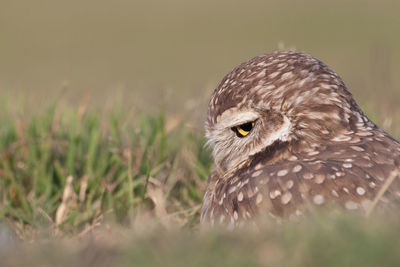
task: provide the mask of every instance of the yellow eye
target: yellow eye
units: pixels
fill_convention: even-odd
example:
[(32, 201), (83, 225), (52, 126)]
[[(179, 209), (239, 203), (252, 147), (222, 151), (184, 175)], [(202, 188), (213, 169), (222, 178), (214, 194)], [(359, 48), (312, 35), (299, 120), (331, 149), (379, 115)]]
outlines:
[(254, 120), (253, 122), (249, 122), (238, 126), (233, 127), (232, 129), (236, 134), (237, 136), (241, 138), (247, 136), (253, 128), (255, 124)]

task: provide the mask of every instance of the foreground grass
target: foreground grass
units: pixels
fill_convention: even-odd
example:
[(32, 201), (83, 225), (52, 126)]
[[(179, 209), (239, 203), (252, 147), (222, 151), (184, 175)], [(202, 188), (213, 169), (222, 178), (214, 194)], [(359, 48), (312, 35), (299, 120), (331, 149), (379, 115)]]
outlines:
[(37, 241), (34, 245), (25, 243), (19, 244), (0, 242), (0, 258), (1, 266), (37, 266), (196, 266), (353, 266), (399, 266), (400, 260), (400, 223), (399, 219), (386, 221), (371, 219), (367, 221), (359, 217), (347, 217), (319, 216), (306, 219), (300, 222), (292, 222), (281, 225), (270, 224), (259, 232), (248, 230), (242, 230), (233, 232), (215, 231), (199, 231), (176, 229), (168, 229), (150, 223), (133, 225), (129, 230), (118, 227), (112, 227), (108, 229), (97, 229), (89, 236), (78, 239)]
[(155, 266), (356, 266), (400, 266), (400, 222), (399, 217), (366, 219), (362, 217), (319, 215), (296, 222), (288, 222), (283, 224), (269, 223), (259, 233), (248, 229), (233, 232), (199, 229), (198, 222), (202, 195), (211, 166), (210, 152), (205, 149), (202, 134), (186, 129), (184, 121), (176, 117), (167, 117), (162, 113), (151, 115), (143, 115), (115, 110), (100, 114), (95, 111), (87, 111), (83, 105), (77, 109), (60, 108), (56, 103), (45, 113), (26, 118), (22, 116), (0, 116), (0, 266)]
[(93, 111), (86, 111), (83, 106), (76, 110), (61, 109), (55, 104), (43, 115), (36, 116), (28, 120), (5, 117), (0, 119), (0, 221), (9, 227), (23, 240), (34, 239), (38, 229), (44, 227), (52, 230), (52, 234), (58, 236), (70, 236), (83, 234), (105, 221), (127, 224), (139, 214), (145, 213), (149, 216), (168, 218), (183, 226), (190, 226), (196, 223), (202, 195), (211, 163), (210, 155), (204, 148), (204, 143), (201, 135), (185, 130), (182, 122), (177, 118), (166, 120), (163, 114), (144, 116), (114, 110), (101, 115)]

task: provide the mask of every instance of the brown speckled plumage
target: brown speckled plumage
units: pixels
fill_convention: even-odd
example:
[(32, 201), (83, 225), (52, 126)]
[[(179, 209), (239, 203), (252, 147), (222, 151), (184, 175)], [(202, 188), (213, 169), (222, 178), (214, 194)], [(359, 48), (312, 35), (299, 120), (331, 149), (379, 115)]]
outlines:
[[(206, 222), (236, 225), (260, 215), (268, 215), (279, 218), (300, 215), (307, 211), (310, 207), (339, 206), (349, 210), (367, 211), (380, 190), (390, 176), (396, 174), (400, 167), (400, 144), (368, 119), (355, 102), (340, 77), (332, 70), (321, 62), (306, 54), (290, 52), (276, 52), (254, 58), (238, 66), (223, 79), (211, 97), (206, 125), (206, 135), (213, 152), (215, 167), (210, 175), (202, 210), (202, 221)], [(379, 204), (390, 205), (400, 200), (400, 178), (395, 177), (379, 200)], [(233, 130), (236, 126), (253, 121), (255, 125), (248, 134), (240, 139)]]

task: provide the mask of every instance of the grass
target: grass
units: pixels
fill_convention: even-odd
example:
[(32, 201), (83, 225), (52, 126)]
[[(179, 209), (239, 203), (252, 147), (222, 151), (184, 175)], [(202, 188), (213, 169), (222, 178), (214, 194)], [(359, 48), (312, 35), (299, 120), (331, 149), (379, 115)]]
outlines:
[(233, 232), (217, 231), (197, 231), (185, 229), (168, 229), (149, 223), (138, 225), (130, 229), (115, 227), (95, 230), (89, 238), (36, 241), (34, 245), (25, 243), (21, 244), (15, 244), (2, 242), (0, 252), (2, 266), (25, 266), (34, 262), (36, 266), (329, 266), (398, 266), (400, 259), (400, 223), (398, 219), (386, 221), (373, 219), (366, 221), (359, 217), (326, 216), (312, 217), (297, 223), (291, 222), (280, 225), (269, 224), (258, 233), (247, 229)]
[(3, 118), (1, 122), (0, 143), (1, 158), (0, 165), (0, 220), (9, 226), (23, 240), (34, 239), (39, 228), (48, 227), (52, 229), (52, 236), (72, 236), (84, 232), (105, 220), (118, 223), (127, 224), (139, 213), (151, 211), (151, 216), (168, 216), (183, 226), (193, 225), (198, 219), (198, 211), (207, 177), (211, 164), (209, 153), (205, 151), (202, 135), (184, 130), (184, 123), (176, 119), (167, 120), (163, 113), (152, 115), (140, 115), (114, 110), (102, 115), (94, 110), (88, 112), (83, 105), (75, 110), (59, 109), (56, 102), (44, 115), (38, 115), (27, 121)]
[(356, 216), (318, 214), (300, 221), (280, 224), (268, 223), (259, 233), (249, 229), (232, 232), (199, 228), (199, 211), (203, 192), (212, 163), (210, 152), (204, 146), (202, 134), (188, 128), (185, 121), (164, 112), (146, 115), (132, 111), (128, 112), (115, 108), (104, 112), (81, 105), (76, 109), (66, 107), (56, 102), (44, 112), (29, 116), (9, 115), (5, 111), (0, 119), (0, 259), (1, 266), (24, 266), (33, 262), (37, 266), (190, 266), (397, 266), (400, 262), (400, 221), (396, 215), (391, 218), (368, 218)]

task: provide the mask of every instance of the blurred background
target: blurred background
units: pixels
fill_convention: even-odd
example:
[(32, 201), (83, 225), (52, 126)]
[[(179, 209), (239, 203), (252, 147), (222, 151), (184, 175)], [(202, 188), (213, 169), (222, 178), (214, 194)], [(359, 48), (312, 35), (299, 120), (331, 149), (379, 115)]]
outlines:
[(110, 1), (56, 1), (44, 0), (28, 1), (0, 0), (0, 95), (5, 99), (24, 102), (27, 110), (35, 111), (53, 101), (61, 94), (68, 105), (77, 105), (84, 99), (94, 106), (101, 108), (112, 99), (119, 98), (123, 106), (135, 106), (143, 110), (159, 110), (161, 105), (174, 112), (187, 113), (194, 112), (204, 119), (208, 98), (223, 76), (240, 63), (258, 55), (280, 49), (293, 49), (309, 53), (334, 69), (343, 79), (358, 102), (372, 119), (396, 136), (400, 138), (400, 127), (392, 127), (400, 122), (400, 58), (400, 2), (395, 0), (313, 1), (234, 1), (230, 0), (210, 1), (159, 0), (137, 1), (118, 0)]

